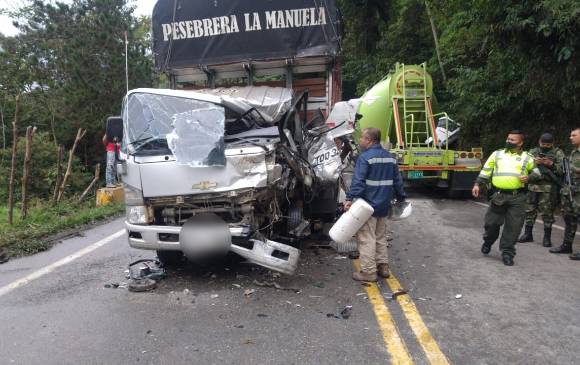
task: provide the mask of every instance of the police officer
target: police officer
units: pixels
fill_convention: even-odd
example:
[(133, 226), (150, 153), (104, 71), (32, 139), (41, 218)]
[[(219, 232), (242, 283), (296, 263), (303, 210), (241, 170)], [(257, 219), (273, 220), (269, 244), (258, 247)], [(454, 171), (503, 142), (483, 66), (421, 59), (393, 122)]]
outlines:
[(522, 132), (515, 130), (508, 133), (505, 147), (493, 152), (486, 162), (480, 173), (472, 190), (472, 194), (476, 199), (480, 194), (480, 185), (488, 185), (490, 189), (490, 205), (485, 216), (483, 243), (480, 251), (486, 255), (490, 252), (491, 247), (498, 237), (501, 226), (505, 223), (500, 242), (500, 248), (504, 265), (512, 266), (514, 262), (516, 240), (524, 222), (525, 214), (526, 192), (525, 186), (528, 181), (528, 175), (535, 168), (533, 158), (529, 153), (522, 151), (524, 137)]
[[(571, 131), (570, 140), (574, 148), (569, 157), (570, 167), (570, 171), (573, 187), (566, 186), (561, 191), (562, 213), (564, 217), (565, 225), (564, 239), (562, 245), (549, 250), (552, 253), (572, 253), (572, 246), (577, 228), (578, 215), (580, 212), (580, 127)], [(571, 255), (570, 258), (574, 260), (580, 260), (580, 252)], [(572, 194), (572, 200), (569, 198)]]
[(528, 184), (527, 202), (526, 211), (524, 233), (518, 240), (518, 242), (533, 242), (533, 236), (532, 231), (538, 212), (542, 215), (544, 227), (543, 247), (552, 247), (551, 239), (552, 225), (555, 221), (554, 216), (554, 208), (559, 198), (559, 187), (562, 175), (562, 161), (565, 157), (564, 152), (560, 149), (554, 146), (554, 139), (551, 133), (545, 133), (540, 137), (539, 146), (528, 152), (534, 157), (534, 161), (542, 176), (537, 181)]

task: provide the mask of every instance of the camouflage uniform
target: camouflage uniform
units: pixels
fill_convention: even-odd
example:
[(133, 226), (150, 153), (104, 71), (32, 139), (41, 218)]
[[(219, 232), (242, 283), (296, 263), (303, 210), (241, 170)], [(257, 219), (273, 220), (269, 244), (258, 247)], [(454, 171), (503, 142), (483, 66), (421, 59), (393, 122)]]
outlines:
[(565, 228), (563, 244), (560, 246), (550, 250), (551, 253), (572, 253), (572, 244), (574, 240), (577, 227), (578, 218), (580, 214), (580, 148), (576, 148), (571, 153), (569, 158), (573, 188), (572, 195), (572, 200), (570, 200), (570, 191), (567, 186), (563, 187), (560, 192), (562, 211), (565, 223)]
[(545, 229), (550, 229), (555, 221), (554, 216), (554, 209), (559, 197), (558, 186), (556, 182), (544, 171), (549, 169), (559, 180), (562, 175), (562, 162), (565, 157), (564, 152), (560, 149), (556, 147), (552, 148), (547, 152), (543, 152), (541, 148), (537, 147), (528, 152), (535, 158), (541, 153), (545, 153), (545, 157), (553, 161), (553, 165), (549, 168), (545, 166), (541, 168), (542, 177), (528, 184), (528, 188), (525, 225), (528, 226), (533, 226), (539, 212), (542, 217)]

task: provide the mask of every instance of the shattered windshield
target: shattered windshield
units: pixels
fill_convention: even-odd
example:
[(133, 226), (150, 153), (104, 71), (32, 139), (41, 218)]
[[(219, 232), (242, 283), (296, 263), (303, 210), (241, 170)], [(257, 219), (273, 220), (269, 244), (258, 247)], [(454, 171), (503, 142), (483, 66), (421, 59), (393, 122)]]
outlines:
[(175, 96), (146, 93), (133, 93), (127, 97), (123, 111), (123, 120), (125, 133), (123, 147), (125, 152), (135, 155), (150, 155), (173, 154), (178, 163), (194, 166), (200, 166), (225, 165), (225, 150), (224, 143), (225, 121), (225, 112), (223, 107), (209, 102)]

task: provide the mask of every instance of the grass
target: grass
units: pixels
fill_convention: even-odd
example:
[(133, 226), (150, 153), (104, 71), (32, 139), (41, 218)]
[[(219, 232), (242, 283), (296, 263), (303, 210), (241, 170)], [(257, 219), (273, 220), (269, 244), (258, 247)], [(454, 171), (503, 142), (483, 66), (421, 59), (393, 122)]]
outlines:
[(8, 225), (8, 211), (7, 206), (0, 206), (0, 253), (4, 252), (11, 256), (19, 256), (32, 254), (49, 249), (53, 242), (48, 237), (111, 217), (124, 211), (124, 204), (112, 204), (99, 207), (95, 207), (94, 200), (79, 204), (74, 201), (62, 201), (57, 205), (53, 205), (49, 202), (38, 201), (29, 205), (28, 216), (24, 221), (20, 217), (20, 207), (14, 207), (14, 225)]

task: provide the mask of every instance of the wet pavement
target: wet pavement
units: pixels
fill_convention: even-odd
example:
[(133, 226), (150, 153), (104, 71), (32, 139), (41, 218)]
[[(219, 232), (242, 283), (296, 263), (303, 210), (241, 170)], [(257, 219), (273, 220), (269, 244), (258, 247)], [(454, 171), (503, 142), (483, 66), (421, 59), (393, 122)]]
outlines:
[[(338, 363), (387, 364), (406, 359), (416, 364), (448, 363), (461, 364), (579, 364), (575, 349), (580, 340), (580, 308), (579, 263), (562, 256), (549, 254), (539, 243), (519, 244), (514, 267), (502, 265), (496, 244), (488, 258), (479, 252), (485, 206), (469, 200), (449, 200), (413, 194), (414, 214), (411, 219), (389, 225), (393, 235), (390, 257), (394, 278), (374, 286), (363, 286), (350, 278), (355, 262), (320, 243), (304, 250), (296, 276), (288, 277), (230, 258), (204, 265), (186, 264), (168, 268), (168, 275), (152, 292), (134, 293), (127, 290), (126, 266), (135, 260), (155, 257), (155, 253), (128, 248), (125, 236), (106, 238), (124, 228), (121, 219), (85, 232), (83, 237), (76, 237), (59, 244), (48, 252), (0, 264), (0, 363), (13, 364), (334, 364)], [(66, 261), (61, 260), (98, 242), (102, 243), (85, 254)], [(562, 240), (562, 231), (554, 228), (554, 243)], [(393, 299), (393, 293), (400, 289), (409, 292)], [(537, 224), (534, 232), (541, 241), (541, 225)], [(42, 270), (42, 275), (29, 276)]]

